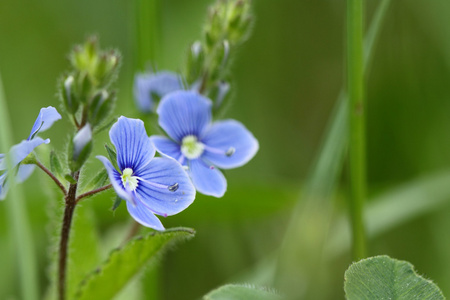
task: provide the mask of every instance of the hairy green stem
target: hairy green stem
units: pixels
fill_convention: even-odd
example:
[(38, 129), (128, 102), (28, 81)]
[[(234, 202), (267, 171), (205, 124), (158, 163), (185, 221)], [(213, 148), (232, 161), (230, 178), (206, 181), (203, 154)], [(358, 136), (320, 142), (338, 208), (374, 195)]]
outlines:
[(364, 203), (366, 198), (366, 173), (365, 140), (365, 127), (364, 84), (363, 69), (364, 64), (363, 47), (363, 0), (347, 0), (347, 60), (349, 109), (350, 131), (349, 164), (350, 162), (350, 194), (349, 201), (351, 222), (353, 241), (353, 256), (354, 260), (360, 260), (366, 256), (366, 241), (363, 214)]
[[(15, 246), (19, 268), (21, 292), (21, 299), (30, 300), (34, 300), (39, 298), (38, 280), (35, 254), (30, 225), (24, 201), (23, 191), (19, 188), (14, 188), (14, 176), (9, 176), (10, 183), (9, 200), (6, 204), (8, 211), (8, 215), (10, 218), (10, 233), (14, 238)], [(7, 153), (12, 145), (12, 133), (6, 100), (4, 95), (1, 77), (0, 78), (0, 153)]]

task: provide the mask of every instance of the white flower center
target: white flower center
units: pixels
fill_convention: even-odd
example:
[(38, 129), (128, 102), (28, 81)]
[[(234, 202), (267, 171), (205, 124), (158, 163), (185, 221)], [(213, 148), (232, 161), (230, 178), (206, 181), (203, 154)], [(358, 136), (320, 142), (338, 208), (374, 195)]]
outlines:
[(204, 144), (198, 141), (197, 137), (193, 135), (188, 135), (183, 138), (181, 145), (181, 151), (184, 156), (189, 159), (195, 159), (201, 156), (205, 148)]
[(130, 168), (127, 168), (123, 170), (121, 178), (123, 183), (124, 187), (128, 187), (127, 186), (133, 191), (137, 188), (138, 184), (138, 177), (136, 176), (132, 176), (133, 172), (134, 171)]

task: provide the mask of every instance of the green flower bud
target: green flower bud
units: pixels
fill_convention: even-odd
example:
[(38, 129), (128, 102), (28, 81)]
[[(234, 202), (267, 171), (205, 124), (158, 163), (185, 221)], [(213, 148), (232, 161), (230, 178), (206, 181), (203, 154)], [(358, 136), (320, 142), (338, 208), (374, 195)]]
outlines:
[(89, 119), (91, 123), (95, 126), (102, 122), (112, 111), (114, 107), (115, 92), (109, 93), (105, 90), (103, 90), (94, 95), (89, 107)]
[(84, 71), (83, 71), (78, 74), (77, 82), (78, 90), (78, 98), (84, 105), (89, 97), (91, 90), (94, 84), (88, 72)]
[(203, 66), (205, 59), (205, 55), (204, 51), (203, 46), (200, 41), (196, 41), (190, 46), (188, 54), (186, 76), (187, 84), (191, 84), (200, 78), (202, 72)]
[[(81, 74), (81, 81), (79, 82), (80, 86), (83, 86), (85, 78), (89, 79), (89, 88), (93, 88), (95, 89), (108, 86), (115, 77), (119, 65), (120, 55), (115, 51), (104, 52), (99, 50), (97, 38), (90, 38), (82, 45), (76, 46), (69, 56), (72, 65), (77, 72)], [(83, 95), (87, 97), (86, 90), (82, 87)]]
[(69, 57), (72, 65), (76, 70), (81, 71), (85, 71), (93, 75), (96, 67), (97, 62), (98, 50), (98, 40), (94, 37), (90, 37), (83, 45), (79, 45), (74, 48)]
[(119, 54), (114, 51), (107, 53), (102, 53), (98, 59), (98, 63), (96, 67), (96, 72), (95, 76), (98, 81), (99, 86), (106, 86), (110, 84), (110, 82), (116, 75), (117, 68), (119, 64)]

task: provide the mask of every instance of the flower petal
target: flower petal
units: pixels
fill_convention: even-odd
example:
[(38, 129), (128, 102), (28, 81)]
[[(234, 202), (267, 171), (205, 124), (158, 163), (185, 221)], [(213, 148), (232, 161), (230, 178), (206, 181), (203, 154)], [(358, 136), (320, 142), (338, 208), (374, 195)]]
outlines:
[(120, 173), (115, 169), (111, 163), (106, 157), (102, 156), (96, 156), (96, 158), (100, 160), (104, 165), (109, 177), (111, 183), (115, 191), (119, 197), (127, 201), (134, 204), (135, 200), (132, 194), (124, 189), (122, 182)]
[(188, 172), (190, 176), (197, 191), (203, 194), (208, 195), (214, 196), (219, 198), (223, 196), (227, 188), (227, 182), (223, 174), (216, 168), (209, 166), (203, 161), (200, 159), (193, 159), (195, 160), (190, 160), (188, 164), (189, 166)]
[[(206, 145), (202, 158), (212, 163), (220, 168), (227, 169), (238, 167), (243, 165), (253, 158), (259, 148), (258, 142), (250, 132), (240, 122), (233, 120), (225, 120), (213, 124), (206, 133), (201, 142)], [(227, 155), (227, 151), (232, 151)]]
[(0, 200), (4, 200), (6, 197), (7, 192), (9, 187), (7, 180), (6, 182), (7, 173), (5, 172), (4, 174), (0, 175)]
[(128, 211), (133, 218), (139, 223), (147, 227), (148, 227), (152, 228), (156, 230), (163, 231), (164, 227), (159, 219), (138, 200), (136, 205), (134, 205), (128, 201), (126, 202)]
[(187, 208), (195, 200), (195, 189), (188, 176), (181, 165), (173, 159), (169, 158), (154, 158), (147, 168), (140, 173), (136, 174), (140, 179), (136, 191), (139, 196), (139, 200), (143, 202), (150, 210), (159, 215), (167, 216), (176, 214)]
[(167, 95), (162, 99), (157, 111), (159, 115), (159, 124), (174, 141), (181, 142), (182, 138), (189, 135), (201, 136), (211, 121), (211, 106), (212, 104), (210, 100), (193, 91), (176, 91)]
[(134, 172), (138, 172), (142, 168), (143, 168), (151, 161), (155, 154), (155, 149), (148, 136), (145, 129), (144, 124), (141, 120), (128, 118), (121, 116), (116, 123), (112, 126), (109, 134), (110, 138), (116, 149), (117, 153), (117, 162), (120, 170), (124, 170), (126, 168), (131, 168)]
[(33, 126), (30, 134), (28, 138), (28, 140), (30, 140), (35, 137), (38, 132), (40, 131), (44, 131), (50, 128), (54, 122), (62, 118), (61, 117), (61, 116), (54, 107), (48, 106), (50, 107), (45, 108), (41, 108), (40, 112)]
[(153, 144), (158, 152), (164, 155), (172, 158), (180, 162), (180, 158), (182, 158), (182, 154), (181, 152), (180, 145), (173, 141), (165, 137), (161, 136), (151, 136), (150, 139)]
[(35, 165), (33, 164), (21, 164), (20, 166), (19, 164), (18, 170), (16, 176), (16, 181), (17, 183), (21, 183), (23, 182), (31, 175), (35, 168)]
[[(137, 106), (141, 111), (145, 112), (149, 112), (155, 109), (156, 101), (162, 98), (167, 94), (174, 91), (179, 90), (183, 88), (181, 77), (177, 74), (170, 72), (163, 71), (165, 72), (152, 73), (138, 74), (135, 76), (134, 87), (134, 94)], [(155, 99), (154, 95), (160, 98), (159, 99)]]
[(12, 146), (9, 152), (12, 158), (11, 164), (12, 166), (16, 166), (18, 164), (24, 159), (38, 146), (44, 143), (48, 144), (50, 141), (49, 139), (43, 140), (42, 138), (38, 137), (31, 140), (24, 140), (19, 144)]

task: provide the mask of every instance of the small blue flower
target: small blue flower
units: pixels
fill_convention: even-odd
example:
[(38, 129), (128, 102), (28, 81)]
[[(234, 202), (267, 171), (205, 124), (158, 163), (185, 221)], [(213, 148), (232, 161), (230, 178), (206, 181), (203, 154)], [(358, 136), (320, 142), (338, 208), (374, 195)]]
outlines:
[(154, 73), (148, 73), (138, 74), (135, 76), (134, 87), (134, 94), (137, 106), (143, 112), (147, 113), (155, 110), (157, 102), (167, 94), (177, 90), (183, 89), (183, 86), (181, 77), (175, 73), (164, 71)]
[[(20, 164), (36, 147), (44, 143), (47, 144), (51, 141), (48, 139), (44, 140), (36, 135), (40, 132), (49, 129), (55, 121), (61, 119), (61, 116), (54, 107), (50, 106), (46, 108), (41, 108), (40, 112), (33, 126), (30, 134), (28, 138), (19, 144), (12, 146), (8, 154), (11, 160), (11, 165), (14, 169), (18, 166), (16, 177), (16, 181), (20, 183), (26, 180), (30, 176), (36, 165), (26, 164)], [(7, 166), (4, 154), (0, 154), (0, 200), (3, 200), (6, 196), (8, 188), (7, 173)]]
[(158, 230), (164, 230), (162, 223), (155, 215), (167, 216), (177, 214), (189, 206), (195, 198), (195, 189), (181, 165), (173, 159), (167, 158), (154, 158), (155, 150), (147, 135), (142, 120), (130, 119), (122, 116), (112, 127), (109, 133), (111, 140), (117, 151), (117, 164), (120, 170), (116, 170), (109, 160), (102, 156), (96, 156), (104, 164), (113, 187), (120, 198), (126, 200), (127, 208), (132, 217), (142, 225)]
[(216, 167), (224, 169), (236, 168), (245, 164), (255, 155), (259, 148), (258, 142), (250, 132), (240, 123), (234, 120), (227, 120), (211, 123), (211, 108), (212, 104), (210, 100), (193, 91), (178, 91), (169, 94), (162, 99), (157, 111), (159, 115), (159, 124), (165, 131), (171, 139), (161, 136), (154, 136), (150, 138), (158, 152), (177, 160), (186, 167), (196, 189), (203, 194), (220, 197), (225, 193), (227, 186), (226, 178)]

